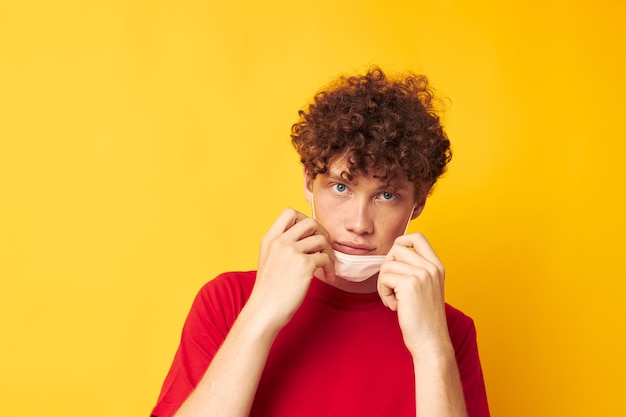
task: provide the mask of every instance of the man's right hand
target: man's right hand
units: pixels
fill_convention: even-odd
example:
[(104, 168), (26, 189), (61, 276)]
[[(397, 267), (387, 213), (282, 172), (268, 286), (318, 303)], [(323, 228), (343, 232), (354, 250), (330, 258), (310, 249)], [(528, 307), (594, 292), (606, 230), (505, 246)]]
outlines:
[(234, 323), (198, 385), (181, 407), (175, 416), (248, 416), (251, 408), (262, 372), (275, 337), (302, 304), (316, 268), (323, 268), (327, 280), (334, 279), (334, 257), (327, 232), (315, 221), (292, 209), (287, 209), (279, 216), (262, 241), (256, 281), (249, 299)]
[(288, 322), (302, 303), (316, 269), (321, 268), (327, 281), (334, 281), (334, 254), (329, 242), (328, 232), (316, 221), (292, 209), (286, 209), (276, 220), (262, 240), (261, 245), (256, 282), (248, 304), (256, 310), (258, 314), (263, 314), (267, 324), (279, 330)]

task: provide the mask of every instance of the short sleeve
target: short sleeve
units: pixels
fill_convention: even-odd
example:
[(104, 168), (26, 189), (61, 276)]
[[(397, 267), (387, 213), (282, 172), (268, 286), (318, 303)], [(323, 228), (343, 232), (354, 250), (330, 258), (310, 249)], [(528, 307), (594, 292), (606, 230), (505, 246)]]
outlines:
[(254, 273), (230, 273), (221, 275), (204, 285), (195, 298), (182, 330), (181, 340), (175, 355), (174, 359), (163, 385), (156, 405), (152, 412), (153, 416), (168, 417), (173, 415), (197, 385), (214, 357), (248, 298), (254, 281)]
[(463, 388), (468, 415), (468, 417), (488, 417), (490, 416), (483, 374), (479, 356), (475, 324), (471, 318), (456, 310), (452, 312), (453, 307), (448, 309), (448, 322), (451, 339), (454, 346), (456, 359)]

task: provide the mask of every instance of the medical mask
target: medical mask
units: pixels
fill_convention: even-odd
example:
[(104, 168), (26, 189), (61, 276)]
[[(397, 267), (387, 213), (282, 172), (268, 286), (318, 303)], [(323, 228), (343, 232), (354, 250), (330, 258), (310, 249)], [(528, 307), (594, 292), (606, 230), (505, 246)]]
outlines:
[[(336, 275), (348, 281), (357, 283), (362, 282), (379, 272), (381, 266), (386, 257), (385, 255), (353, 255), (333, 250), (335, 257), (335, 261), (334, 266)], [(413, 212), (413, 209), (408, 220), (405, 228), (404, 235), (407, 232)], [(313, 219), (315, 219), (315, 208), (313, 198), (311, 197)]]
[(334, 250), (335, 260), (335, 274), (340, 277), (348, 281), (355, 282), (362, 282), (379, 272), (381, 266), (386, 257), (383, 255), (352, 255)]

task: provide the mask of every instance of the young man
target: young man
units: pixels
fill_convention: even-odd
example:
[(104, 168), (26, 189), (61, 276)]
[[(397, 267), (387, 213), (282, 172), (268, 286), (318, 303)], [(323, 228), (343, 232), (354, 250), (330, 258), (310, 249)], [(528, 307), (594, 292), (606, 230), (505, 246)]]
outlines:
[(198, 294), (184, 326), (181, 343), (152, 415), (157, 416), (312, 416), (459, 416), (482, 417), (489, 415), (473, 320), (444, 302), (444, 267), (422, 234), (405, 235), (408, 223), (422, 212), (428, 194), (451, 158), (450, 144), (432, 107), (433, 97), (425, 77), (411, 75), (397, 80), (388, 78), (376, 67), (363, 76), (340, 79), (337, 84), (317, 95), (292, 129), (292, 140), (304, 166), (304, 193), (312, 208), (312, 218), (287, 208), (277, 219), (262, 241), (257, 272), (226, 273), (209, 282)]

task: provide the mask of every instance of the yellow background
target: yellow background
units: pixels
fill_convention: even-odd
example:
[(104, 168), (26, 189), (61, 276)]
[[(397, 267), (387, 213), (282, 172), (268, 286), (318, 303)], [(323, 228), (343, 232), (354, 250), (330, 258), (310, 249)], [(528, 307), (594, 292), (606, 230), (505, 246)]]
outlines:
[(425, 232), (447, 266), (447, 300), (475, 318), (492, 412), (498, 416), (626, 416), (625, 352), (624, 191), (625, 6), (620, 1), (361, 1), (327, 0), (311, 2), (179, 1), (2, 1), (0, 8), (0, 389), (4, 416), (141, 416), (150, 413), (176, 348), (182, 323), (195, 293), (205, 281), (224, 270), (255, 268), (259, 239), (286, 205), (308, 212), (301, 190), (300, 167), (288, 139), (296, 114), (316, 90), (340, 73), (359, 71), (374, 63), (389, 71), (408, 69), (426, 73), (440, 93), (448, 98), (445, 121), (454, 149), (454, 159), (423, 214), (410, 228)]

